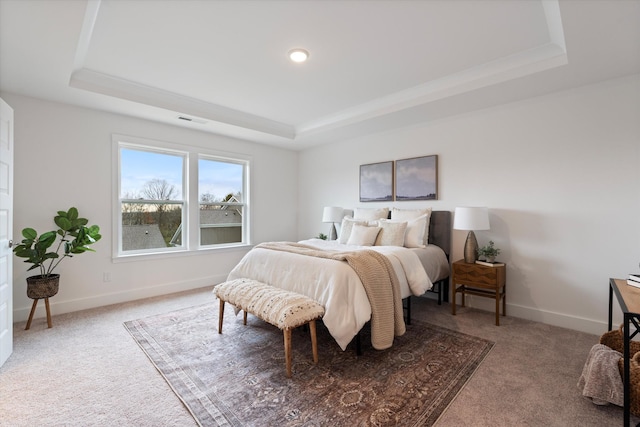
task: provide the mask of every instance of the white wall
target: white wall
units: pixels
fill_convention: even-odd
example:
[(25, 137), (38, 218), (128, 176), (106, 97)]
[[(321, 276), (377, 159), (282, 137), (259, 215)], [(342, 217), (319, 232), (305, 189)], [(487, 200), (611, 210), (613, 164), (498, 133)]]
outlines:
[[(300, 207), (299, 238), (306, 238), (328, 230), (328, 225), (321, 222), (322, 206), (371, 207), (387, 205), (400, 207), (431, 206), (437, 210), (454, 210), (456, 206), (486, 206), (490, 208), (491, 231), (476, 232), (480, 246), (492, 239), (503, 252), (498, 259), (507, 263), (507, 314), (594, 333), (605, 331), (608, 311), (608, 279), (639, 271), (640, 253), (640, 74), (598, 84), (458, 116), (409, 128), (363, 137), (306, 150), (300, 154)], [(359, 165), (434, 154), (439, 156), (439, 200), (431, 202), (358, 203)], [(453, 231), (453, 261), (461, 258), (466, 232)], [(491, 300), (476, 298), (474, 305), (493, 311)]]
[[(185, 256), (140, 261), (112, 262), (111, 236), (112, 232), (112, 184), (111, 137), (113, 133), (184, 144), (251, 156), (252, 226), (252, 243), (270, 240), (296, 239), (297, 230), (297, 152), (290, 151), (137, 119), (4, 93), (1, 97), (13, 107), (15, 115), (14, 240), (21, 240), (20, 229), (29, 226), (41, 232), (54, 228), (53, 219), (57, 211), (76, 205), (83, 217), (100, 226), (103, 239), (93, 246), (97, 252), (65, 260), (60, 266), (61, 279), (60, 292), (51, 300), (52, 312), (56, 314), (209, 285), (222, 281), (247, 249), (232, 249)], [(34, 273), (27, 273), (23, 259), (14, 257), (14, 321), (26, 320), (31, 303), (26, 294), (26, 277)], [(105, 271), (111, 274), (111, 283), (102, 282)], [(39, 306), (37, 316), (44, 316), (44, 308)]]
[[(203, 286), (221, 281), (246, 251), (238, 249), (173, 258), (113, 263), (111, 257), (111, 134), (116, 133), (210, 148), (252, 156), (253, 241), (305, 239), (329, 230), (321, 221), (322, 206), (371, 207), (382, 205), (358, 203), (358, 171), (361, 164), (435, 154), (439, 155), (439, 200), (431, 202), (397, 202), (389, 205), (408, 207), (426, 205), (449, 211), (460, 205), (482, 205), (491, 208), (491, 231), (476, 232), (481, 245), (492, 239), (504, 251), (499, 258), (508, 263), (507, 314), (594, 333), (603, 332), (607, 316), (608, 280), (640, 269), (640, 75), (615, 80), (402, 129), (314, 148), (299, 153), (161, 124), (5, 93), (1, 96), (15, 109), (15, 206), (14, 239), (19, 240), (22, 227), (49, 228), (55, 211), (77, 205), (82, 215), (101, 226), (104, 237), (95, 247), (97, 252), (64, 262), (60, 294), (51, 300), (54, 314)], [(26, 320), (31, 302), (25, 295), (26, 268), (21, 259), (14, 259), (14, 320)], [(461, 258), (465, 232), (453, 231), (453, 260)], [(490, 300), (475, 300), (473, 305), (492, 310)], [(103, 272), (111, 272), (112, 282), (103, 283)]]

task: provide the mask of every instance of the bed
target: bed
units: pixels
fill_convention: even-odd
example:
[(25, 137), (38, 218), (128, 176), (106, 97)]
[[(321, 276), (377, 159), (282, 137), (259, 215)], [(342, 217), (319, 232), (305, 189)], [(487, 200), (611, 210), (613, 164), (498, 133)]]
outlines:
[[(451, 211), (431, 211), (428, 218), (428, 238), (421, 247), (405, 247), (380, 243), (380, 232), (374, 246), (353, 244), (359, 242), (353, 237), (361, 231), (367, 232), (355, 214), (349, 241), (345, 236), (349, 223), (343, 220), (340, 239), (333, 241), (310, 239), (290, 244), (291, 249), (282, 249), (283, 242), (259, 244), (248, 252), (229, 274), (228, 279), (249, 278), (308, 296), (325, 307), (324, 324), (339, 346), (344, 350), (366, 323), (372, 321), (372, 312), (380, 313), (379, 303), (370, 302), (364, 281), (354, 267), (343, 259), (333, 259), (343, 254), (374, 255), (371, 251), (384, 255), (384, 264), (396, 274), (398, 292), (405, 303), (405, 309), (410, 310), (410, 297), (423, 295), (428, 291), (437, 291), (439, 303), (444, 293), (446, 299), (450, 269), (449, 260), (451, 228)], [(378, 222), (384, 227), (397, 227), (402, 221), (389, 218)], [(321, 253), (323, 256), (311, 256), (305, 252)], [(366, 227), (373, 228), (370, 219)], [(373, 317), (381, 318), (379, 314)]]

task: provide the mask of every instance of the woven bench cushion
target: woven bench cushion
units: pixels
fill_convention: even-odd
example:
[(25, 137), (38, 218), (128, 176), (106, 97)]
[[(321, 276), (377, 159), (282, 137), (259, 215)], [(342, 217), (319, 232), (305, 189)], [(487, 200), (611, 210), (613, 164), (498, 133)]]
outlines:
[(214, 292), (218, 298), (256, 316), (280, 329), (294, 328), (324, 315), (324, 307), (306, 296), (274, 287), (252, 279), (241, 278), (219, 284), (214, 288)]

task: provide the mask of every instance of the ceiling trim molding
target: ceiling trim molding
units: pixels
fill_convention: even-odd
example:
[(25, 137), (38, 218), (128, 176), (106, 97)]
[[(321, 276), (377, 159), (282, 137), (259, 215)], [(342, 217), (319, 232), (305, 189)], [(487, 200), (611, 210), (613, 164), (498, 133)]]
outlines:
[(375, 100), (301, 125), (295, 129), (298, 136), (318, 133), (357, 123), (449, 97), (507, 81), (568, 64), (568, 59), (560, 8), (558, 0), (541, 0), (546, 20), (549, 42), (545, 44), (456, 73)]
[(559, 0), (541, 0), (547, 23), (550, 42), (560, 47), (566, 54), (566, 46), (562, 21), (559, 3)]
[(299, 126), (295, 131), (298, 136), (308, 133), (314, 133), (334, 129), (420, 105), (479, 89), (564, 65), (568, 64), (567, 51), (562, 47), (552, 42), (544, 45), (521, 52), (425, 83), (355, 107)]
[(177, 114), (184, 114), (207, 120), (215, 121), (289, 139), (295, 139), (295, 128), (289, 125), (196, 99), (151, 87), (88, 69), (82, 68), (72, 74), (69, 85), (76, 88), (107, 95), (173, 111)]
[(76, 50), (76, 54), (75, 54), (72, 73), (81, 69), (84, 65), (97, 18), (99, 10), (101, 4), (101, 0), (88, 0)]
[(84, 68), (92, 36), (102, 0), (88, 0), (74, 59), (73, 69), (69, 82), (70, 87), (107, 95), (173, 111), (177, 115), (189, 115), (201, 119), (214, 121), (255, 131), (291, 140), (295, 139), (295, 130), (293, 126), (254, 115), (148, 86), (114, 76)]

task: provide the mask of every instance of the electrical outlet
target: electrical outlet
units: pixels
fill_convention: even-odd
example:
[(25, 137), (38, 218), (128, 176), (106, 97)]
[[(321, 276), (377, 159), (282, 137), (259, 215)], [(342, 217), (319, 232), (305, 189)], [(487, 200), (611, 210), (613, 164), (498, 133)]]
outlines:
[(109, 272), (104, 272), (103, 275), (103, 282), (111, 282), (111, 273)]

